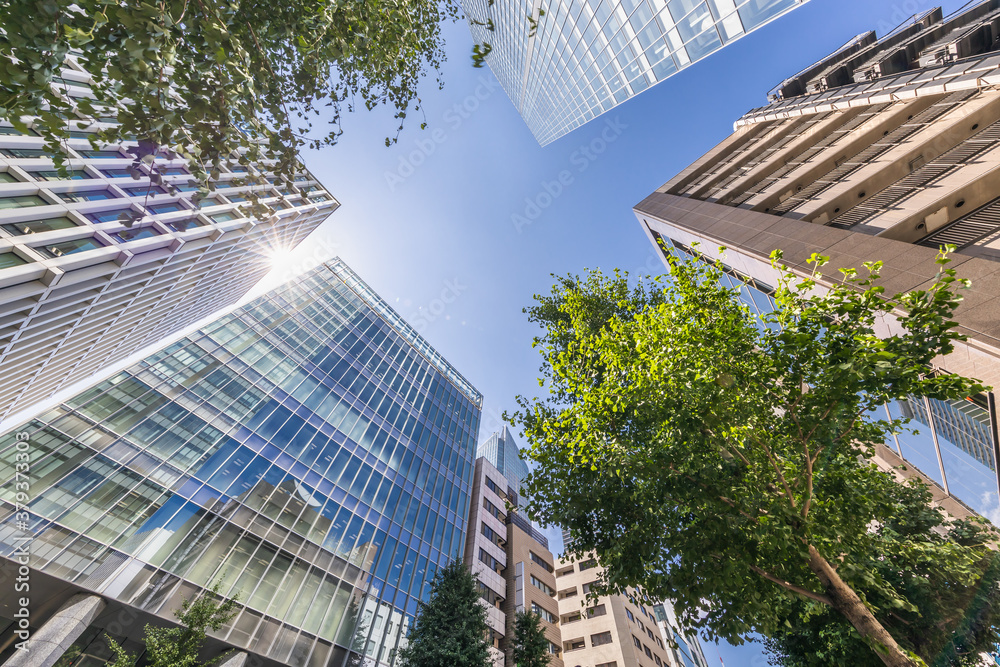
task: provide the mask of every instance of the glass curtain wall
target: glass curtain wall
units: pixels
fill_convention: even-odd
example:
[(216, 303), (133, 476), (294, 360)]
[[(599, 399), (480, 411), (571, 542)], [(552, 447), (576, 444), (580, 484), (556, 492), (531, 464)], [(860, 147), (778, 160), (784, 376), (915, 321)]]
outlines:
[[(381, 314), (392, 310), (343, 264), (335, 261), (263, 296), (73, 398), (16, 430), (29, 438), (31, 457), (31, 566), (129, 605), (167, 616), (184, 600), (218, 582), (225, 596), (238, 596), (241, 611), (218, 635), (230, 643), (291, 665), (340, 667), (354, 654), (389, 665), (437, 568), (459, 555), (463, 549), (482, 396), (414, 332), (394, 325)], [(17, 433), (0, 436), (0, 556), (12, 553), (20, 533), (13, 519)]]

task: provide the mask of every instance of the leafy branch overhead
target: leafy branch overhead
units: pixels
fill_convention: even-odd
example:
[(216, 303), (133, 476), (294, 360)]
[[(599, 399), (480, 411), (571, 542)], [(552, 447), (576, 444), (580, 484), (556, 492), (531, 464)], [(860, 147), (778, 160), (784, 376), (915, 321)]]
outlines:
[[(814, 274), (801, 278), (784, 267), (774, 254), (774, 311), (762, 318), (751, 312), (734, 288), (721, 284), (721, 265), (669, 256), (670, 276), (636, 281), (621, 273), (564, 277), (526, 313), (543, 328), (534, 345), (542, 352), (545, 398), (519, 398), (520, 409), (509, 418), (524, 431), (535, 466), (526, 483), (530, 514), (543, 524), (569, 528), (574, 553), (594, 553), (605, 569), (599, 590), (639, 589), (655, 599), (672, 599), (684, 624), (739, 644), (751, 632), (772, 638), (776, 652), (824, 657), (790, 664), (875, 664), (914, 667), (950, 649), (957, 665), (996, 645), (1000, 596), (976, 597), (981, 587), (996, 589), (995, 554), (985, 545), (996, 537), (983, 521), (950, 521), (934, 506), (924, 485), (903, 481), (873, 464), (876, 450), (890, 435), (907, 429), (904, 419), (887, 418), (883, 405), (897, 400), (964, 399), (985, 390), (976, 380), (932, 372), (932, 363), (962, 339), (952, 318), (964, 286), (942, 253), (937, 278), (929, 288), (888, 297), (880, 283), (881, 262), (866, 263), (863, 271), (844, 270), (841, 280), (819, 281), (825, 258), (813, 255)], [(897, 334), (879, 338), (876, 325), (897, 316)]]
[[(370, 110), (383, 104), (395, 109), (397, 138), (411, 109), (420, 110), (418, 84), (444, 62), (441, 22), (459, 17), (455, 0), (380, 0), (271, 3), (258, 0), (156, 0), (115, 4), (107, 0), (11, 0), (0, 4), (0, 23), (6, 30), (0, 49), (0, 117), (23, 129), (28, 117), (38, 117), (34, 124), (59, 162), (70, 131), (94, 128), (93, 145), (134, 140), (186, 157), (197, 180), (206, 185), (223, 162), (233, 159), (244, 165), (274, 162), (267, 168), (290, 181), (298, 167), (296, 156), (300, 148), (334, 145), (341, 134), (341, 114), (360, 106)], [(71, 50), (82, 67), (93, 76), (92, 94), (78, 95), (59, 77)], [(120, 126), (100, 122), (108, 115), (116, 118)]]

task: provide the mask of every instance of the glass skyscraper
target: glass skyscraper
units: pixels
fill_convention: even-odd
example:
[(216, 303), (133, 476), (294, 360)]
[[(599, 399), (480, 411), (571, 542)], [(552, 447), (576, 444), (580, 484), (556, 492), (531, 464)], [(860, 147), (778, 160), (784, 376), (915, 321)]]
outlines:
[[(126, 614), (139, 619), (169, 618), (181, 602), (219, 582), (222, 595), (239, 597), (240, 613), (210, 640), (219, 652), (234, 647), (282, 665), (336, 667), (349, 664), (389, 665), (437, 568), (463, 553), (482, 395), (340, 260), (334, 260), (232, 312), (0, 438), (0, 565), (15, 567), (15, 554), (27, 543), (32, 580), (32, 624), (56, 622), (47, 601), (83, 595), (103, 609), (61, 664), (65, 667), (89, 664), (84, 656), (106, 656), (103, 632), (135, 642), (144, 622), (124, 626), (106, 621)], [(14, 478), (18, 451), (30, 451), (30, 493), (18, 499)], [(0, 647), (8, 647), (16, 625), (7, 611), (0, 614)], [(14, 512), (17, 502), (25, 503), (27, 516)]]
[(508, 429), (505, 425), (502, 430), (492, 434), (477, 450), (477, 456), (486, 458), (508, 481), (520, 500), (521, 490), (521, 482), (529, 474), (529, 468), (521, 456), (519, 448)]
[(462, 0), (475, 41), (492, 46), (485, 59), (539, 143), (545, 145), (768, 22), (801, 5), (808, 0), (552, 0), (543, 3), (525, 0), (495, 3), (491, 0)]

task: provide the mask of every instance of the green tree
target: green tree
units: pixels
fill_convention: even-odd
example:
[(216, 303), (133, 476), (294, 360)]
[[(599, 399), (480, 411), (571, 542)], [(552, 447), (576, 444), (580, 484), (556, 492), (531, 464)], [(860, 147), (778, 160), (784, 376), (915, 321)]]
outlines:
[[(317, 147), (334, 144), (341, 132), (341, 112), (361, 105), (370, 110), (382, 104), (394, 108), (400, 131), (409, 111), (421, 111), (418, 85), (431, 70), (439, 73), (444, 58), (441, 22), (459, 16), (455, 0), (389, 0), (293, 2), (276, 3), (259, 0), (156, 0), (118, 3), (107, 0), (6, 0), (0, 4), (0, 117), (25, 130), (24, 116), (39, 117), (34, 126), (58, 159), (70, 131), (90, 127), (103, 116), (116, 115), (121, 126), (101, 129), (92, 136), (92, 144), (139, 139), (139, 158), (151, 159), (158, 150), (187, 157), (195, 175), (206, 185), (224, 161), (235, 157), (242, 164), (276, 161), (268, 169), (290, 178), (298, 168), (296, 153), (302, 145)], [(68, 51), (74, 50), (82, 67), (94, 75), (93, 98), (70, 96), (70, 88), (59, 78)], [(313, 133), (313, 118), (323, 117), (323, 130)]]
[(429, 602), (420, 604), (414, 625), (409, 633), (407, 646), (399, 652), (400, 664), (404, 667), (491, 667), (492, 663), (489, 651), (487, 613), (477, 589), (477, 579), (457, 558), (437, 571), (432, 581)]
[[(548, 397), (520, 400), (510, 422), (523, 428), (536, 467), (527, 481), (530, 513), (542, 523), (569, 527), (575, 553), (594, 552), (606, 570), (597, 593), (636, 587), (655, 599), (675, 599), (683, 624), (738, 644), (751, 631), (773, 638), (791, 623), (825, 613), (848, 624), (885, 665), (913, 667), (947, 641), (961, 620), (953, 614), (942, 617), (933, 641), (919, 645), (904, 632), (890, 633), (886, 619), (920, 614), (920, 577), (931, 568), (954, 601), (966, 599), (980, 580), (991, 553), (983, 544), (981, 523), (962, 524), (962, 540), (917, 484), (902, 484), (872, 463), (876, 446), (905, 423), (880, 418), (882, 404), (901, 397), (964, 398), (984, 389), (973, 380), (930, 372), (932, 361), (961, 339), (951, 318), (962, 286), (941, 256), (939, 276), (929, 288), (888, 297), (877, 281), (881, 263), (867, 263), (864, 277), (849, 268), (829, 290), (813, 289), (822, 258), (814, 255), (815, 275), (801, 280), (782, 266), (777, 252), (772, 260), (780, 275), (774, 312), (761, 321), (720, 281), (721, 266), (670, 259), (670, 279), (652, 279), (630, 286), (626, 274), (565, 276), (526, 313), (544, 329), (535, 342), (543, 355), (542, 378)], [(876, 324), (898, 312), (898, 333), (879, 339)], [(916, 516), (922, 523), (919, 530), (896, 530)], [(871, 564), (885, 560), (893, 564), (893, 575)]]
[(548, 640), (545, 635), (540, 616), (532, 611), (520, 611), (515, 614), (512, 648), (514, 667), (546, 667), (549, 663)]
[[(191, 600), (184, 600), (181, 608), (174, 612), (182, 627), (156, 627), (149, 625), (145, 626), (144, 641), (146, 649), (147, 664), (151, 667), (198, 667), (214, 665), (226, 657), (222, 656), (206, 663), (199, 662), (197, 658), (209, 630), (218, 630), (237, 613), (237, 598), (232, 598), (217, 602), (219, 586), (218, 582), (209, 592)], [(131, 667), (135, 662), (136, 657), (128, 653), (112, 638), (108, 637), (108, 643), (116, 658), (109, 667)]]

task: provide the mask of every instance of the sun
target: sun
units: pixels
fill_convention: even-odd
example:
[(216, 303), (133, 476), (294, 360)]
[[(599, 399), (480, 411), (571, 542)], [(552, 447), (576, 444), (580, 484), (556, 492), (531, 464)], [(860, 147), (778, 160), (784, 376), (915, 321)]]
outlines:
[(294, 267), (296, 263), (296, 259), (294, 251), (289, 248), (274, 248), (267, 253), (268, 260), (272, 271), (281, 272), (285, 272)]

